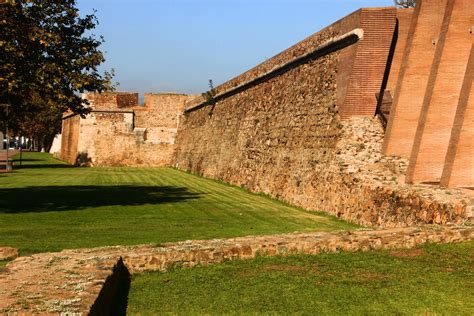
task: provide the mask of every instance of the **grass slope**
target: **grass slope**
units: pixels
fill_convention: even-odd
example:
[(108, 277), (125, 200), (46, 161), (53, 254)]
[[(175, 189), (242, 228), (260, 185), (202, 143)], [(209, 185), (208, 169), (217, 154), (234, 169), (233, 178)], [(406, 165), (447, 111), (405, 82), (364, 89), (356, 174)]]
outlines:
[(315, 256), (304, 256), (261, 258), (250, 261), (238, 261), (207, 267), (200, 267), (189, 270), (173, 270), (167, 273), (149, 273), (134, 276), (129, 297), (128, 315), (180, 314), (184, 315), (203, 314), (253, 314), (354, 315), (474, 315), (474, 240), (461, 244), (424, 246), (416, 250), (387, 251), (356, 253), (327, 254)]
[(334, 218), (302, 210), (268, 198), (250, 193), (238, 188), (168, 168), (72, 168), (46, 154), (38, 153), (24, 153), (23, 167), (12, 173), (0, 175), (0, 246), (18, 247), (23, 254), (74, 248), (114, 245), (128, 245), (192, 239), (203, 239), (240, 236), (252, 234), (268, 234), (298, 231), (335, 230), (350, 229), (355, 227)]

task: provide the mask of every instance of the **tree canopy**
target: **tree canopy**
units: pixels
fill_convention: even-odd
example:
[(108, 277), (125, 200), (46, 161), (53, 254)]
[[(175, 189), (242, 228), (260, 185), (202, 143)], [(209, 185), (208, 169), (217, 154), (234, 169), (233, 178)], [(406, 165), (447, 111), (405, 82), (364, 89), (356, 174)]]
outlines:
[[(42, 117), (45, 122), (58, 117), (62, 112), (69, 110), (79, 114), (87, 114), (87, 106), (80, 94), (87, 91), (100, 92), (110, 87), (110, 74), (101, 74), (98, 69), (99, 65), (104, 62), (104, 55), (99, 49), (104, 39), (91, 35), (98, 22), (94, 13), (81, 17), (75, 0), (10, 0), (0, 2), (0, 104), (4, 106), (9, 105), (8, 123), (11, 129), (25, 132), (25, 123), (32, 119), (39, 123)], [(0, 122), (6, 122), (5, 112), (0, 108)]]
[(411, 8), (416, 6), (416, 0), (394, 0), (394, 2), (398, 7), (407, 8)]

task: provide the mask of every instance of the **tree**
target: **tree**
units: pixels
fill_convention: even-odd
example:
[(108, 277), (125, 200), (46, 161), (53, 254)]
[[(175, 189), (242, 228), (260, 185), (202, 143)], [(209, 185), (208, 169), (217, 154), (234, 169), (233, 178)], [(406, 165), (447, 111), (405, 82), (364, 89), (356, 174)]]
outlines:
[(59, 107), (55, 107), (48, 104), (48, 102), (40, 98), (39, 95), (33, 95), (33, 99), (35, 107), (23, 115), (21, 120), (15, 128), (14, 130), (19, 135), (25, 136), (34, 141), (38, 146), (38, 148), (43, 148), (48, 152), (56, 135), (61, 132), (63, 111)]
[(416, 0), (394, 0), (395, 5), (402, 8), (412, 8), (416, 6)]
[[(11, 129), (20, 131), (24, 128), (25, 122), (35, 117), (47, 117), (49, 113), (55, 118), (61, 113), (67, 110), (83, 115), (88, 113), (87, 102), (80, 97), (82, 92), (100, 92), (111, 87), (111, 73), (99, 74), (98, 67), (105, 59), (99, 48), (103, 41), (102, 36), (98, 39), (89, 33), (98, 23), (96, 16), (92, 13), (81, 18), (75, 0), (14, 0), (0, 1), (0, 104), (10, 104), (8, 122)], [(0, 122), (6, 122), (5, 112), (0, 110)]]

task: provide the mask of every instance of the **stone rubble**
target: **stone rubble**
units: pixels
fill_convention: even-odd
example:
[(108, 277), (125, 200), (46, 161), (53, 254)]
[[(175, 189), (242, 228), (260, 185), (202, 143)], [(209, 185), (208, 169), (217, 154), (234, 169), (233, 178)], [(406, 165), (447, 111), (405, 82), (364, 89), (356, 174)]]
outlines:
[(19, 253), (18, 249), (10, 247), (0, 247), (0, 261), (5, 261), (14, 259), (18, 257), (19, 257)]

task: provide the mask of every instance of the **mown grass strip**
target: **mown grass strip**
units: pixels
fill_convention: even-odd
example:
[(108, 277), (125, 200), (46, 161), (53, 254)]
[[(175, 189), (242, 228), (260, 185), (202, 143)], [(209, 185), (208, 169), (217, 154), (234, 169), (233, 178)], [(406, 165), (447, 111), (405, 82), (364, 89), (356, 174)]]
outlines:
[(48, 251), (56, 251), (68, 248), (79, 248), (112, 245), (127, 245), (196, 239), (224, 238), (248, 235), (259, 235), (303, 231), (325, 231), (354, 229), (354, 226), (321, 213), (312, 213), (263, 196), (249, 193), (242, 189), (169, 168), (73, 168), (45, 153), (24, 153), (23, 167), (12, 173), (0, 175), (0, 246), (9, 246), (19, 248), (23, 254)]

